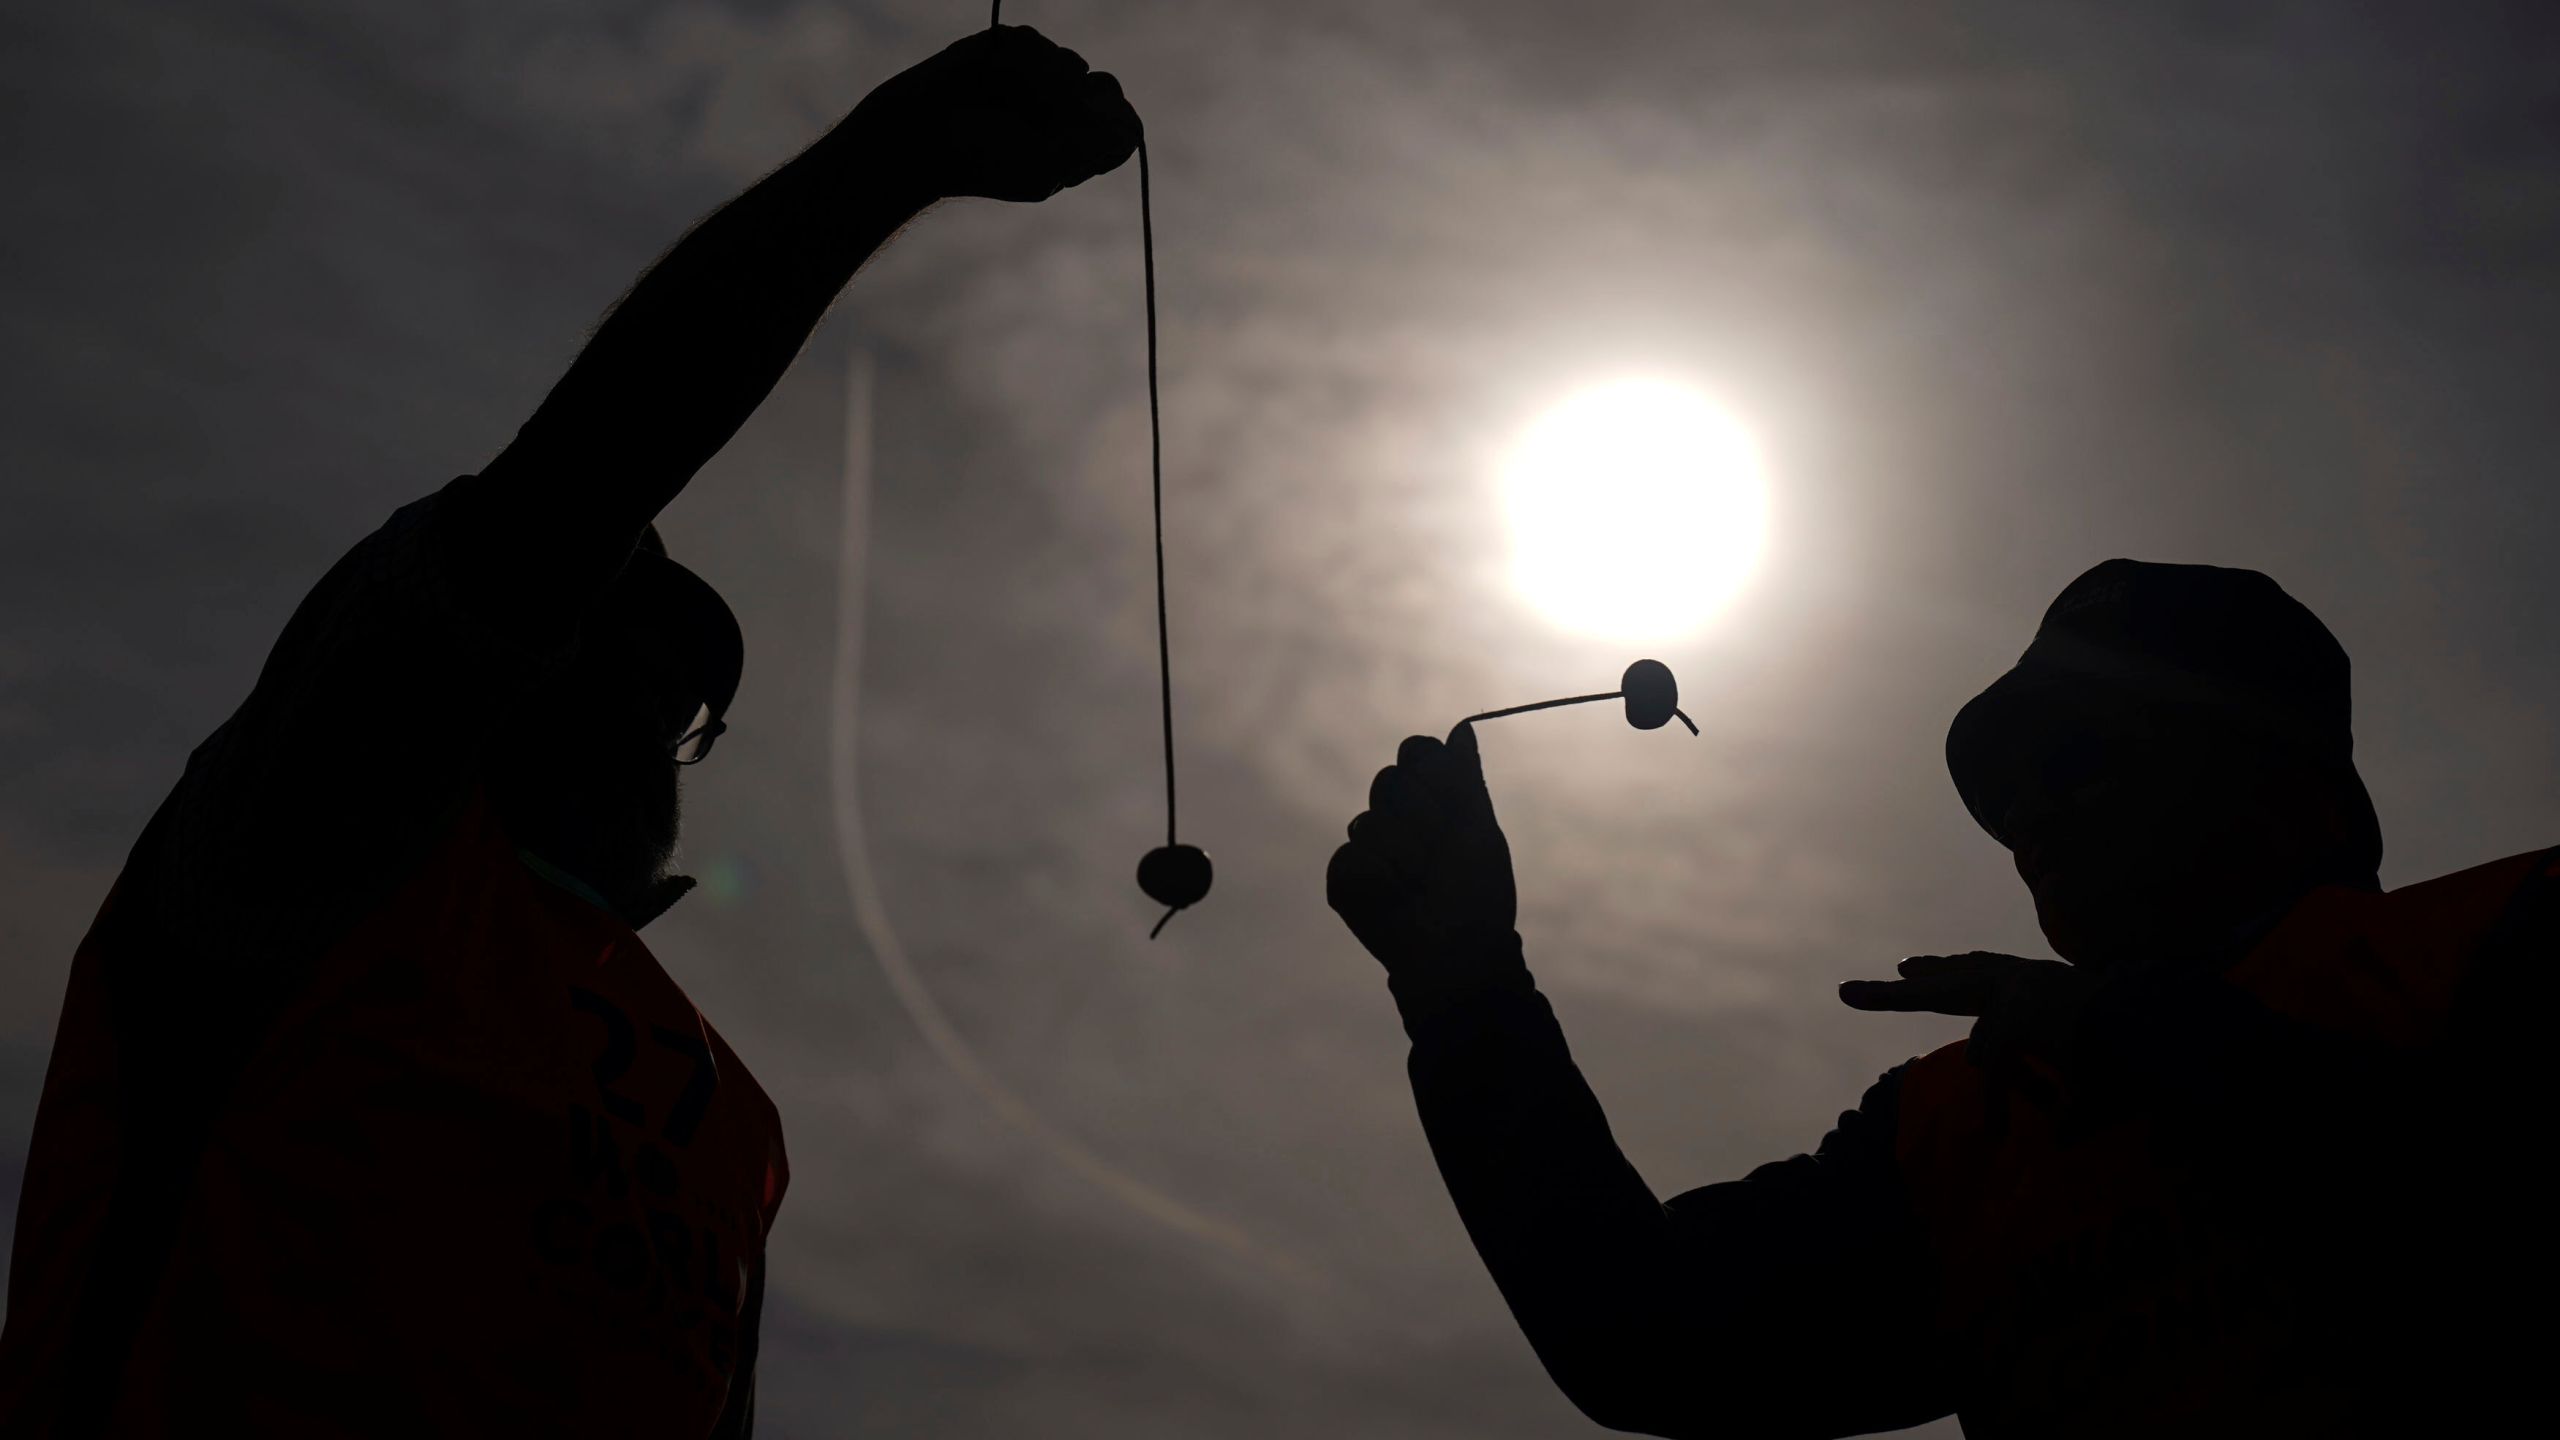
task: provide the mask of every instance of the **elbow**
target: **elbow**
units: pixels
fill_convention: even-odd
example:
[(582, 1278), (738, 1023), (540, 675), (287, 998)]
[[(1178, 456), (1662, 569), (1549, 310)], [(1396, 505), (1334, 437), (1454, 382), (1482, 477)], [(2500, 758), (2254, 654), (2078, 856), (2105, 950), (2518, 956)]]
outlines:
[(1702, 1436), (1708, 1432), (1694, 1424), (1681, 1401), (1694, 1402), (1705, 1378), (1630, 1355), (1610, 1357), (1583, 1355), (1563, 1364), (1551, 1358), (1547, 1366), (1550, 1376), (1570, 1403), (1594, 1424), (1614, 1432), (1669, 1437)]
[(1579, 1356), (1575, 1363), (1548, 1363), (1549, 1374), (1566, 1397), (1591, 1423), (1615, 1432), (1690, 1440), (1797, 1440), (1809, 1432), (1785, 1422), (1786, 1407), (1769, 1404), (1759, 1378), (1740, 1366), (1701, 1365), (1693, 1354), (1682, 1359), (1637, 1350), (1612, 1357)]
[(1704, 1423), (1696, 1416), (1677, 1413), (1648, 1397), (1630, 1396), (1616, 1391), (1566, 1390), (1567, 1399), (1593, 1424), (1618, 1433), (1662, 1437), (1668, 1440), (1748, 1440), (1757, 1433), (1745, 1427)]
[(1569, 1391), (1567, 1396), (1591, 1423), (1617, 1433), (1661, 1437), (1665, 1440), (1800, 1440), (1803, 1432), (1764, 1425), (1748, 1414), (1709, 1416), (1696, 1413), (1695, 1406), (1677, 1409), (1640, 1400), (1631, 1402), (1624, 1397), (1577, 1395)]
[(1650, 1407), (1628, 1402), (1624, 1396), (1587, 1389), (1566, 1389), (1566, 1396), (1587, 1419), (1601, 1428), (1620, 1433), (1670, 1437), (1680, 1433)]

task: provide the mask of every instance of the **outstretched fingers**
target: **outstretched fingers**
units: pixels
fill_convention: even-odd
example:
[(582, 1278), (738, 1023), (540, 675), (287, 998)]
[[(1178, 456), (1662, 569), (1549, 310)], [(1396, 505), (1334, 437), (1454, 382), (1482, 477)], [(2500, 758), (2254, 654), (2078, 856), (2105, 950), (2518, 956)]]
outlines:
[(1905, 958), (1897, 964), (1897, 973), (1907, 979), (1932, 979), (1965, 976), (1995, 976), (2052, 963), (2034, 960), (1998, 952), (1975, 951), (1940, 955), (1916, 955)]
[(1998, 981), (1983, 975), (1958, 974), (1888, 981), (1854, 980), (1840, 983), (1838, 997), (1849, 1007), (1869, 1012), (1930, 1013), (1978, 1018), (1991, 1003)]
[(1929, 1013), (1978, 1017), (1995, 1004), (2002, 987), (2025, 972), (2054, 964), (1995, 952), (1976, 951), (1945, 955), (1918, 955), (1905, 958), (1896, 966), (1899, 980), (1881, 981), (1856, 980), (1842, 983), (1838, 990), (1842, 1002), (1855, 1009), (1880, 1012)]

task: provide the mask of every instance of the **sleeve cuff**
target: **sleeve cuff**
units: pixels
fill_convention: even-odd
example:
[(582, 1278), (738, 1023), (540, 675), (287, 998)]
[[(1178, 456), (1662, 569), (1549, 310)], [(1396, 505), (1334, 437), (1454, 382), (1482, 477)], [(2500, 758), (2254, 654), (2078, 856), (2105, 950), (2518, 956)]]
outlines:
[(1484, 946), (1470, 946), (1427, 965), (1409, 965), (1390, 974), (1389, 986), (1410, 1039), (1417, 1045), (1467, 1026), (1479, 1018), (1511, 1011), (1523, 1002), (1540, 999), (1528, 968), (1521, 939), (1515, 930)]

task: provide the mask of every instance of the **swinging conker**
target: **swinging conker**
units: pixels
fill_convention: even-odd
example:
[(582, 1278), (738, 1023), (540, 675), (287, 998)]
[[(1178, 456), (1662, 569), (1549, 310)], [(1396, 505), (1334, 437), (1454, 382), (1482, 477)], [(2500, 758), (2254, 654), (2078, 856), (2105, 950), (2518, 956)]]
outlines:
[(1152, 849), (1140, 862), (1137, 872), (1138, 883), (1143, 892), (1158, 903), (1177, 910), (1196, 904), (1210, 892), (1213, 879), (1213, 865), (1205, 851), (1186, 843)]
[(1629, 665), (1622, 677), (1621, 685), (1627, 721), (1640, 731), (1661, 728), (1673, 718), (1678, 709), (1678, 692), (1676, 679), (1668, 667), (1656, 660), (1641, 659)]

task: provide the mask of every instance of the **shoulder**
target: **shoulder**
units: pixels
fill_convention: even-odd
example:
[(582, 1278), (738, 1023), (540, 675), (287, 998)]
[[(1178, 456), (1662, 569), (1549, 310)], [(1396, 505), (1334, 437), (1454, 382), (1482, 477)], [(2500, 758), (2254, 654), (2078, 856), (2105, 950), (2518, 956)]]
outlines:
[(1817, 1192), (1860, 1192), (1882, 1197), (1894, 1189), (1897, 1138), (1901, 1128), (1906, 1076), (1918, 1060), (1891, 1068), (1866, 1090), (1856, 1107), (1841, 1114), (1813, 1151), (1758, 1166), (1746, 1178), (1768, 1192), (1787, 1190), (1804, 1196)]
[(456, 602), (468, 578), (467, 554), (450, 533), (461, 508), (456, 498), (471, 485), (471, 477), (463, 477), (402, 506), (350, 548), (324, 574), (299, 606), (278, 646), (279, 656), (292, 652), (296, 640), (325, 644), (331, 637), (372, 629), (385, 623), (430, 628), (453, 628), (465, 618), (465, 609)]
[(1892, 1074), (1898, 1081), (1891, 1114), (1891, 1141), (1899, 1164), (1907, 1168), (1922, 1161), (1931, 1153), (1970, 1140), (1983, 1132), (1986, 1095), (1981, 1070), (1966, 1058), (1967, 1041), (1958, 1040), (1905, 1063)]
[(2362, 1036), (2393, 1046), (2418, 1045), (2436, 1038), (2459, 998), (2504, 956), (2560, 934), (2560, 851), (2540, 850), (2518, 854), (2382, 894), (2329, 887), (2306, 896), (2258, 945), (2225, 973), (2225, 978), (2277, 1015), (2326, 1031)]
[(2549, 924), (2548, 900), (2560, 883), (2560, 850), (2548, 849), (2520, 853), (2396, 890), (2379, 897), (2370, 925), (2376, 943), (2405, 954), (2411, 962), (2433, 968), (2450, 968), (2479, 952), (2502, 932), (2537, 920)]
[[(1757, 1296), (1762, 1319), (1775, 1324), (1788, 1314), (1828, 1335), (1857, 1320), (1854, 1312), (1903, 1315), (1924, 1307), (1927, 1287), (1913, 1201), (1895, 1156), (1895, 1135), (1910, 1064), (1887, 1071), (1812, 1151), (1760, 1165), (1739, 1179), (1706, 1186), (1672, 1198), (1666, 1209), (1691, 1243), (1718, 1246), (1719, 1279), (1726, 1297)], [(1798, 1308), (1809, 1293), (1830, 1297), (1815, 1308)], [(1844, 1296), (1857, 1302), (1841, 1311)]]
[[(1851, 1149), (1889, 1154), (1901, 1126), (1906, 1094), (1915, 1071), (1921, 1072), (1921, 1084), (1927, 1085), (1927, 1067), (1933, 1056), (1922, 1056), (1890, 1068), (1866, 1089), (1855, 1109), (1842, 1113), (1833, 1131), (1824, 1138), (1822, 1153)], [(1947, 1049), (1961, 1051), (1961, 1043)]]

